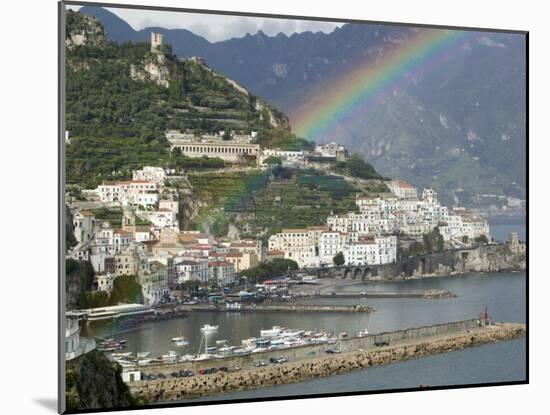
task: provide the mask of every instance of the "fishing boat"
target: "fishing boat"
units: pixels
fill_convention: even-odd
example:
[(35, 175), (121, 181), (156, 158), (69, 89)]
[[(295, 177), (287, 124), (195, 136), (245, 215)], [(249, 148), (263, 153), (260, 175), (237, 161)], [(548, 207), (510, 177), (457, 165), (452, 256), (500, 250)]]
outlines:
[(217, 325), (213, 325), (205, 324), (200, 330), (203, 332), (213, 332), (218, 330), (219, 326)]
[(206, 352), (208, 353), (212, 353), (216, 351), (217, 351), (217, 347), (213, 346), (211, 347), (206, 347)]

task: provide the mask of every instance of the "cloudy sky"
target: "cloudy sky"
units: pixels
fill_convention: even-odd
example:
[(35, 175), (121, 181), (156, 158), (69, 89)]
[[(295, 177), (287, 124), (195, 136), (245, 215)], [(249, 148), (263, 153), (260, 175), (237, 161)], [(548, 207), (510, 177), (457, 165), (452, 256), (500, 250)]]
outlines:
[[(157, 26), (167, 28), (184, 28), (213, 42), (228, 39), (234, 37), (241, 37), (248, 33), (253, 34), (261, 30), (268, 35), (275, 35), (281, 32), (290, 35), (297, 32), (312, 31), (332, 32), (336, 26), (342, 25), (337, 23), (284, 19), (262, 18), (231, 16), (226, 16), (190, 13), (107, 8), (112, 12), (127, 22), (136, 30), (152, 26)], [(69, 6), (74, 10), (78, 10), (78, 6)]]

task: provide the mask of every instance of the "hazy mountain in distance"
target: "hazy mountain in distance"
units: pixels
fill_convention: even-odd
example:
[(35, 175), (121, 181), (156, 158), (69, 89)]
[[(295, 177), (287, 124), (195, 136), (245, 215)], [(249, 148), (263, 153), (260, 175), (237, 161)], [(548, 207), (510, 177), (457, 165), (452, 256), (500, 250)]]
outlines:
[[(442, 60), (423, 71), (408, 74), (379, 97), (376, 103), (357, 110), (356, 116), (337, 126), (328, 134), (314, 138), (318, 141), (337, 141), (360, 153), (384, 175), (403, 178), (418, 186), (435, 186), (444, 202), (452, 204), (487, 204), (491, 199), (483, 195), (503, 195), (524, 198), (526, 189), (525, 72), (525, 44), (523, 36), (503, 33), (476, 32), (467, 37)], [(119, 42), (135, 40), (148, 41), (151, 31), (161, 31), (179, 57), (203, 56), (211, 67), (235, 80), (257, 95), (272, 102), (288, 114), (292, 124), (295, 115), (324, 94), (331, 80), (337, 80), (355, 68), (354, 62), (361, 58), (382, 60), (397, 46), (415, 34), (413, 28), (397, 26), (346, 24), (330, 33), (305, 32), (300, 34), (267, 36), (263, 32), (213, 43), (184, 29), (147, 28), (137, 32), (121, 19), (104, 9), (83, 7), (80, 12), (94, 15), (102, 22), (110, 39)]]

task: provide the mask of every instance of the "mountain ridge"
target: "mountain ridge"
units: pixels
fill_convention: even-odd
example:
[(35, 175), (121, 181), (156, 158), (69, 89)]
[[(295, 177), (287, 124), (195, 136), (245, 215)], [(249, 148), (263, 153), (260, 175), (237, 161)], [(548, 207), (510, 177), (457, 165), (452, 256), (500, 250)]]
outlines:
[[(316, 138), (319, 142), (336, 141), (358, 151), (384, 175), (404, 178), (417, 186), (434, 185), (445, 203), (487, 205), (495, 202), (489, 195), (525, 198), (526, 178), (525, 40), (521, 36), (503, 33), (475, 32), (432, 71), (419, 75), (404, 73), (402, 82), (373, 109), (358, 113), (359, 120), (369, 120), (368, 124), (354, 123), (336, 125), (335, 134)], [(371, 56), (373, 60), (384, 59), (396, 45), (410, 38), (416, 29), (401, 26), (346, 24), (330, 33), (307, 32), (285, 36), (267, 36), (264, 32), (212, 43), (184, 29), (163, 29), (166, 37), (173, 37), (174, 52), (180, 57), (199, 55), (205, 58), (214, 69), (226, 74), (249, 90), (280, 107), (294, 122), (294, 114), (324, 92), (327, 80), (343, 76), (352, 69), (354, 61), (362, 56)], [(135, 31), (131, 36), (145, 36), (152, 28)], [(82, 8), (85, 13), (97, 13), (96, 9)], [(117, 30), (106, 25), (107, 34)]]

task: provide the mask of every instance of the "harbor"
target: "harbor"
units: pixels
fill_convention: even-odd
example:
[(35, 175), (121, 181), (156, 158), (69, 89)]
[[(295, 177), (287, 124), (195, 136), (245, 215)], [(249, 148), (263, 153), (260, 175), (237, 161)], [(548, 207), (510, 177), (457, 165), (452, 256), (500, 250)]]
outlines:
[[(478, 319), (414, 328), (386, 333), (380, 333), (339, 341), (339, 352), (328, 353), (326, 346), (317, 345), (296, 347), (274, 360), (275, 355), (280, 356), (282, 351), (258, 353), (254, 356), (231, 357), (198, 362), (192, 362), (158, 365), (139, 370), (147, 376), (147, 372), (156, 372), (155, 377), (128, 383), (133, 395), (156, 401), (169, 401), (214, 394), (303, 381), (311, 378), (324, 377), (420, 357), (518, 338), (525, 335), (525, 325), (518, 323), (494, 323)], [(173, 375), (182, 371), (186, 376)], [(257, 365), (261, 362), (270, 362), (263, 365)]]
[(254, 312), (187, 311), (185, 317), (142, 323), (128, 331), (122, 321), (83, 326), (83, 336), (129, 340), (124, 351), (134, 353), (149, 351), (151, 355), (157, 357), (176, 349), (171, 339), (182, 335), (190, 340), (183, 353), (198, 354), (202, 336), (200, 328), (206, 324), (219, 326), (218, 332), (210, 334), (209, 341), (227, 340), (228, 344), (240, 344), (241, 340), (252, 337), (257, 337), (261, 330), (277, 326), (309, 331), (346, 332), (351, 336), (365, 329), (373, 333), (390, 331), (470, 318), (481, 311), (486, 304), (497, 321), (525, 321), (524, 302), (517, 299), (517, 293), (525, 291), (525, 275), (520, 273), (496, 273), (492, 274), (474, 274), (454, 277), (450, 279), (436, 279), (347, 285), (338, 290), (359, 294), (363, 291), (411, 291), (437, 289), (456, 293), (456, 297), (438, 299), (434, 301), (421, 298), (402, 298), (398, 300), (385, 298), (350, 298), (342, 297), (328, 298), (308, 297), (295, 300), (298, 304), (320, 306), (353, 306), (358, 304), (367, 305), (377, 311), (354, 313), (351, 319), (349, 313), (317, 312), (304, 313), (290, 312), (261, 312), (261, 318)]

